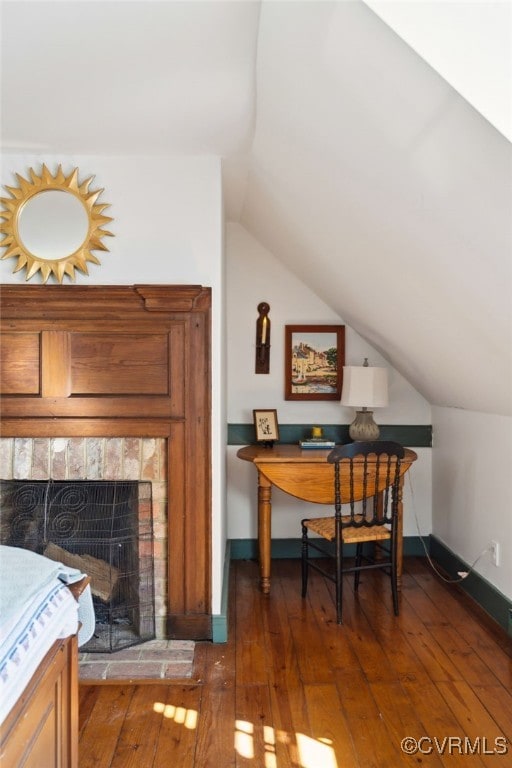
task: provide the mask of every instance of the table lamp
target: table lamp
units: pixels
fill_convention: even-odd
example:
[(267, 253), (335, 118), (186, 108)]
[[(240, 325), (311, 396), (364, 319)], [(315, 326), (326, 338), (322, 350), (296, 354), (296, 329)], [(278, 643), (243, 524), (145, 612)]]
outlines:
[(356, 416), (349, 428), (349, 434), (352, 440), (370, 441), (379, 439), (380, 430), (373, 418), (373, 408), (388, 406), (388, 392), (387, 369), (379, 367), (370, 367), (366, 357), (363, 366), (343, 366), (343, 383), (341, 401), (342, 405), (355, 407), (361, 409), (356, 411)]

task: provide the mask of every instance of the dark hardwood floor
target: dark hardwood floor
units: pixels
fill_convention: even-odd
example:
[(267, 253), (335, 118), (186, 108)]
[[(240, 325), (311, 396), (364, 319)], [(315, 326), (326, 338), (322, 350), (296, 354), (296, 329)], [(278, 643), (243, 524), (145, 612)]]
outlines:
[[(266, 598), (258, 590), (258, 569), (255, 562), (239, 561), (232, 563), (230, 589), (230, 636), (227, 644), (200, 643), (197, 649), (193, 679), (168, 683), (80, 685), (80, 768), (351, 768), (395, 768), (399, 766), (486, 766), (504, 768), (512, 765), (512, 643), (505, 633), (491, 621), (456, 587), (443, 583), (420, 558), (406, 558), (400, 617), (393, 616), (389, 583), (383, 573), (367, 574), (355, 599), (351, 580), (346, 582), (343, 627), (335, 624), (331, 584), (312, 573), (307, 601), (300, 598), (299, 561), (273, 560), (272, 595)], [(415, 754), (405, 754), (411, 744), (419, 749)]]

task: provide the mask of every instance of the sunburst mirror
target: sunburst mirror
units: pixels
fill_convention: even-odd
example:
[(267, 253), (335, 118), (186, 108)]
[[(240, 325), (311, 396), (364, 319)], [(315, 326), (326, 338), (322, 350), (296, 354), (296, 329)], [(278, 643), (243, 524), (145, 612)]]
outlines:
[(78, 169), (74, 169), (67, 177), (59, 164), (55, 176), (43, 164), (40, 176), (30, 167), (28, 180), (17, 174), (18, 186), (5, 186), (10, 198), (0, 198), (3, 208), (0, 212), (0, 231), (3, 235), (0, 245), (5, 251), (0, 258), (17, 257), (14, 273), (26, 268), (26, 281), (40, 272), (44, 284), (52, 275), (61, 284), (66, 274), (74, 282), (76, 269), (88, 275), (88, 261), (100, 265), (99, 259), (91, 252), (95, 250), (109, 251), (102, 241), (105, 236), (112, 236), (111, 232), (102, 228), (113, 219), (102, 214), (109, 204), (96, 202), (104, 189), (89, 190), (93, 177), (89, 177), (80, 183)]

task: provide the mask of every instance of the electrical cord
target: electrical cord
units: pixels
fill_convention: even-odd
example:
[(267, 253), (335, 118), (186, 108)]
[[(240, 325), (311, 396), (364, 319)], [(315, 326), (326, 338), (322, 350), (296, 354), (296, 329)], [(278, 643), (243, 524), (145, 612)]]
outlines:
[(428, 562), (432, 569), (445, 583), (454, 584), (462, 583), (473, 571), (476, 565), (483, 556), (489, 551), (489, 547), (485, 547), (476, 558), (466, 571), (458, 571), (458, 578), (451, 577), (451, 578), (446, 577), (437, 567), (433, 561), (428, 550), (426, 543), (420, 531), (419, 521), (417, 515), (414, 492), (409, 472), (407, 474), (408, 482), (412, 500), (412, 507), (419, 538), (423, 547)]

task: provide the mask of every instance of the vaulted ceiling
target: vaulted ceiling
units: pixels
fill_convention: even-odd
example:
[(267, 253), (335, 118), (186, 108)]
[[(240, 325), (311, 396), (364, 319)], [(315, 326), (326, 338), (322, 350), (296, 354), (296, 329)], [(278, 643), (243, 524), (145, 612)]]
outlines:
[(32, 2), (2, 2), (2, 141), (5, 151), (71, 154), (215, 154), (223, 158), (227, 218), (240, 222), (376, 348), (433, 404), (501, 414), (512, 414), (512, 155), (510, 142), (362, 2), (223, 2), (44, 0)]

